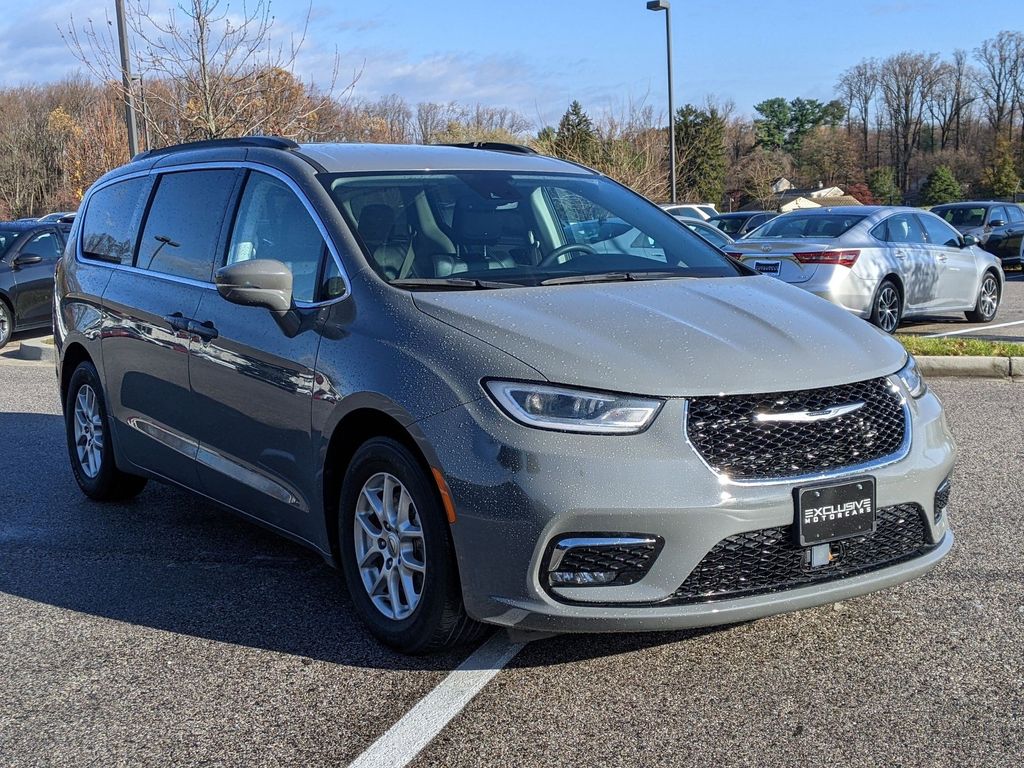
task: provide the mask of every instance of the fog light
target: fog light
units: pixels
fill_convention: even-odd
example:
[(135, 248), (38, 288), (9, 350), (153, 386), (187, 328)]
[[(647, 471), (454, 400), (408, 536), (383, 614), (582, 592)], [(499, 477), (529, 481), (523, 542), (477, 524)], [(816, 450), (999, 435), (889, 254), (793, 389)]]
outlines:
[(584, 586), (606, 584), (615, 580), (617, 573), (612, 571), (588, 572), (557, 571), (549, 573), (550, 583), (555, 586), (562, 585)]
[(546, 577), (548, 587), (620, 586), (635, 583), (647, 574), (661, 550), (664, 541), (659, 537), (644, 535), (622, 534), (568, 534), (556, 539), (550, 544), (542, 573)]
[(951, 491), (951, 483), (948, 476), (939, 486), (935, 493), (933, 513), (935, 523), (938, 524), (945, 516), (949, 503)]

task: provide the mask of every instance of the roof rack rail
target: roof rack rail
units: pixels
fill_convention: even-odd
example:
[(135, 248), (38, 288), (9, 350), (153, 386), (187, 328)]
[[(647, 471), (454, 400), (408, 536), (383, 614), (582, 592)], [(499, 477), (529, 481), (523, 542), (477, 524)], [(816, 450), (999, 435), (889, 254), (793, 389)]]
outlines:
[(476, 141), (478, 142), (455, 143), (445, 143), (437, 145), (459, 148), (478, 149), (533, 155), (540, 154), (535, 150), (528, 146), (510, 143), (485, 141)]
[(299, 145), (293, 140), (275, 136), (244, 136), (240, 137), (211, 139), (184, 143), (145, 151), (137, 154), (131, 159), (136, 160), (170, 154), (178, 152), (209, 148), (247, 146), (289, 150), (297, 149)]

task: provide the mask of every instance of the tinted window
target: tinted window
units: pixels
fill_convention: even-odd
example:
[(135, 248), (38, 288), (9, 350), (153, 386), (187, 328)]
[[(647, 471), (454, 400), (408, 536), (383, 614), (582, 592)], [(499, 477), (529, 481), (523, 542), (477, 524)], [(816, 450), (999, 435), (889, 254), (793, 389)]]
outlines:
[(748, 236), (752, 239), (769, 238), (832, 238), (840, 236), (865, 218), (865, 216), (856, 214), (823, 214), (791, 213), (781, 215), (767, 222)]
[(719, 217), (710, 219), (708, 222), (723, 232), (732, 236), (738, 234), (747, 220), (741, 217)]
[(1007, 205), (1006, 209), (1010, 222), (1017, 223), (1024, 221), (1024, 211), (1022, 211), (1018, 205)]
[(287, 184), (267, 174), (252, 172), (249, 177), (240, 202), (227, 257), (227, 264), (253, 259), (272, 259), (286, 264), (293, 273), (293, 295), (296, 301), (316, 301), (320, 259), (325, 245), (319, 230), (301, 201)]
[(0, 230), (0, 258), (11, 248), (15, 242), (23, 233), (22, 231), (14, 230)]
[(898, 214), (887, 219), (872, 230), (872, 234), (877, 238), (884, 241), (895, 243), (925, 243), (925, 237), (916, 216), (909, 214)]
[(1000, 221), (1007, 222), (1007, 215), (1004, 208), (1001, 206), (990, 208), (988, 219), (989, 224), (996, 221)]
[(55, 260), (60, 257), (61, 249), (61, 244), (56, 234), (52, 232), (47, 232), (34, 236), (24, 247), (21, 252), (24, 253), (30, 253), (41, 256), (45, 259), (51, 259)]
[(948, 223), (956, 227), (962, 227), (966, 228), (979, 227), (984, 224), (987, 209), (983, 206), (956, 206), (958, 207), (940, 208), (935, 208), (932, 212), (941, 217)]
[(935, 245), (958, 247), (960, 244), (959, 234), (952, 228), (942, 220), (935, 216), (927, 215), (920, 215), (918, 218), (924, 229), (928, 242)]
[(210, 281), (221, 229), (230, 197), (237, 179), (237, 172), (233, 170), (205, 170), (163, 174), (159, 181), (140, 243), (136, 267), (201, 281)]
[(83, 253), (88, 256), (118, 263), (131, 263), (139, 224), (146, 202), (151, 181), (148, 177), (140, 177), (115, 183), (97, 191), (91, 196), (83, 225), (82, 244)]

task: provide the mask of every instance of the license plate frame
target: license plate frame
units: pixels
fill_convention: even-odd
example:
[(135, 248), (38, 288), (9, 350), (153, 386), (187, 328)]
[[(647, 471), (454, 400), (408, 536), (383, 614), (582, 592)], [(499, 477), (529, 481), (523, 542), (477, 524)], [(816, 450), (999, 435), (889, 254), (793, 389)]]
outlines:
[(874, 533), (877, 525), (876, 494), (876, 482), (873, 476), (865, 476), (839, 482), (834, 481), (796, 487), (793, 491), (797, 537), (801, 548)]

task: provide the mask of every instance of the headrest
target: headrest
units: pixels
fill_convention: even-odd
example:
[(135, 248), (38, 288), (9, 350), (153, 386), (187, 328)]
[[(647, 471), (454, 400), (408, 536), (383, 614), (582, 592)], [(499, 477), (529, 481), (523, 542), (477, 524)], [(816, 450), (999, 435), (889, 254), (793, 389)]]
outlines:
[(458, 200), (454, 209), (452, 225), (456, 241), (464, 245), (488, 245), (497, 243), (502, 233), (503, 225), (509, 222), (509, 214), (514, 213), (514, 208), (502, 209), (498, 207), (510, 205), (507, 201), (494, 201), (484, 200), (478, 197), (463, 197)]
[(389, 236), (395, 220), (395, 211), (389, 206), (385, 204), (367, 204), (360, 210), (357, 225), (362, 240), (373, 247), (384, 242)]

